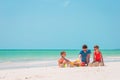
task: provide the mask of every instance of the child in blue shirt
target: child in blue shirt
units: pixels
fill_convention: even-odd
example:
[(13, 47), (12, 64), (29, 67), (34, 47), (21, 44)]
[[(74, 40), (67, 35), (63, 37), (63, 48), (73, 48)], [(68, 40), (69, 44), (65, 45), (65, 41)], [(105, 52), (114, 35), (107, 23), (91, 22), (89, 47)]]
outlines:
[(87, 45), (83, 45), (82, 48), (82, 49), (79, 54), (79, 58), (81, 61), (81, 66), (83, 66), (88, 65), (90, 60), (90, 56), (91, 50), (87, 49)]

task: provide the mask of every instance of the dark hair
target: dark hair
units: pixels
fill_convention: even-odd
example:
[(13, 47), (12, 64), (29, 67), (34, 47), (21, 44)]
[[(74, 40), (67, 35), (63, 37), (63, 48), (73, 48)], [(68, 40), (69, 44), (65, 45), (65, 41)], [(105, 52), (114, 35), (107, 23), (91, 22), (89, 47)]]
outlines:
[(85, 43), (82, 47), (83, 49), (87, 49), (87, 45)]
[(59, 54), (62, 55), (67, 52), (63, 51)]
[(94, 48), (98, 48), (99, 50), (99, 46), (97, 45), (95, 45)]

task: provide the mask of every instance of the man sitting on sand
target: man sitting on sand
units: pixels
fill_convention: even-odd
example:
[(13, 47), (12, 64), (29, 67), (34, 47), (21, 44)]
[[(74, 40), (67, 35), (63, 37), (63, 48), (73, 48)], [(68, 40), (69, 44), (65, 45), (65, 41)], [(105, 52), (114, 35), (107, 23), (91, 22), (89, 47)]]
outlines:
[(81, 61), (81, 66), (87, 66), (88, 65), (90, 60), (90, 56), (91, 50), (89, 50), (87, 49), (87, 45), (83, 45), (82, 47), (82, 51), (80, 51), (79, 58), (82, 62)]

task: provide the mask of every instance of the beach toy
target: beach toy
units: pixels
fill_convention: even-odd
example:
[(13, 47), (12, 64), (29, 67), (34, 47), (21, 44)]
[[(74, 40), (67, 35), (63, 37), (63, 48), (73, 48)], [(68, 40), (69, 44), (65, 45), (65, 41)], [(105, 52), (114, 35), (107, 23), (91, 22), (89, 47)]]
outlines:
[(64, 64), (65, 69), (67, 66), (67, 64)]
[(76, 59), (73, 63), (74, 66), (79, 67), (81, 62), (80, 59)]
[(85, 63), (83, 62), (81, 62), (80, 66), (85, 66)]
[(70, 65), (73, 65), (74, 63), (75, 62), (70, 62)]
[(70, 67), (74, 67), (74, 62), (70, 62)]
[(80, 59), (76, 59), (76, 62), (80, 62)]

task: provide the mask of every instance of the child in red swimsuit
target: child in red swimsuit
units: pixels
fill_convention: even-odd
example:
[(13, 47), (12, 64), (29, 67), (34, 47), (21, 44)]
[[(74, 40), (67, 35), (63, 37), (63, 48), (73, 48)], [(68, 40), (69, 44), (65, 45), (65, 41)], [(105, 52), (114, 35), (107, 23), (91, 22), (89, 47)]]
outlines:
[(89, 63), (89, 66), (104, 66), (104, 63), (102, 54), (99, 49), (99, 46), (97, 45), (95, 45), (94, 48), (93, 61), (90, 65)]

